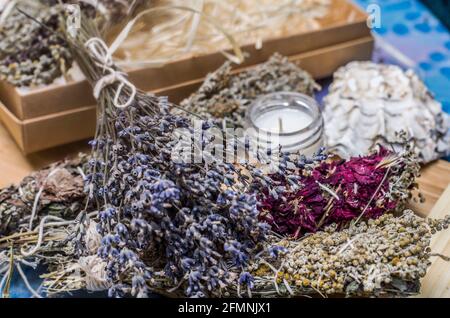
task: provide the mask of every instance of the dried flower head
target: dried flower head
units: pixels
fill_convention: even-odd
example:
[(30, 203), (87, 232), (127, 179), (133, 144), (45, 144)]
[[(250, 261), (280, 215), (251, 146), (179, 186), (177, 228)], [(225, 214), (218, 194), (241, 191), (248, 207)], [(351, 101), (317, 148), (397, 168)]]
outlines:
[(370, 218), (376, 218), (387, 212), (403, 208), (404, 204), (409, 198), (419, 172), (419, 168), (413, 152), (406, 150), (401, 155), (396, 155), (381, 147), (377, 152), (367, 156), (352, 158), (348, 160), (317, 160), (308, 165), (303, 162), (298, 163), (296, 168), (282, 174), (278, 173), (271, 176), (277, 183), (277, 187), (272, 189), (268, 187), (258, 196), (260, 213), (259, 218), (272, 226), (272, 230), (283, 235), (287, 235), (297, 238), (308, 232), (315, 232), (323, 226), (334, 223), (341, 225), (359, 217)]

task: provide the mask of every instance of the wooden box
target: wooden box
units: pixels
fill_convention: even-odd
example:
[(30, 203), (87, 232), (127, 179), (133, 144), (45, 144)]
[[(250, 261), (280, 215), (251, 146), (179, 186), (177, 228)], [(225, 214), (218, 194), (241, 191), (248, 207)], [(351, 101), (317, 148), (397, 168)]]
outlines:
[[(28, 89), (16, 88), (7, 83), (0, 82), (0, 102), (4, 103), (0, 108), (0, 116), (13, 137), (24, 153), (30, 153), (90, 137), (93, 133), (95, 124), (95, 102), (90, 85), (84, 79), (63, 84), (53, 84), (42, 88)], [(367, 15), (348, 0), (334, 0), (329, 15), (320, 21), (321, 28), (314, 31), (290, 34), (285, 37), (265, 40), (262, 49), (256, 49), (253, 43), (242, 47), (243, 51), (249, 53), (249, 58), (236, 67), (236, 71), (264, 62), (275, 52), (288, 56), (316, 78), (328, 77), (340, 66), (353, 60), (370, 60), (373, 47), (373, 40), (366, 23)], [(209, 54), (184, 58), (167, 64), (159, 68), (142, 68), (129, 71), (130, 80), (141, 90), (167, 95), (176, 103), (186, 97), (198, 87), (208, 73), (215, 70), (225, 62), (225, 58), (220, 51)]]

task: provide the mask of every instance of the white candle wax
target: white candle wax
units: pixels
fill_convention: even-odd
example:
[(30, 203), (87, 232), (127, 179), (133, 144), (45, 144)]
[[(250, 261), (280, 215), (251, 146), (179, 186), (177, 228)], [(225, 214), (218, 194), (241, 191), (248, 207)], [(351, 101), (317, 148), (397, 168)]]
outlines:
[(253, 142), (261, 148), (269, 148), (277, 152), (280, 144), (283, 151), (292, 153), (299, 151), (305, 155), (311, 155), (322, 145), (323, 121), (319, 108), (315, 100), (308, 96), (298, 93), (282, 92), (265, 95), (256, 100), (247, 111), (246, 117), (247, 121), (246, 126), (249, 130), (247, 132)]
[(307, 112), (304, 109), (281, 106), (262, 113), (255, 118), (254, 124), (256, 128), (256, 135), (262, 147), (270, 147), (275, 150), (277, 150), (279, 145), (283, 146), (284, 151), (295, 151), (304, 146), (300, 142), (305, 140), (313, 134), (313, 131), (303, 130), (313, 123), (313, 117)]
[(255, 126), (258, 128), (268, 132), (275, 133), (292, 133), (301, 130), (305, 128), (312, 123), (312, 117), (307, 113), (298, 109), (295, 109), (286, 107), (284, 108), (274, 109), (274, 110), (265, 112), (255, 119)]

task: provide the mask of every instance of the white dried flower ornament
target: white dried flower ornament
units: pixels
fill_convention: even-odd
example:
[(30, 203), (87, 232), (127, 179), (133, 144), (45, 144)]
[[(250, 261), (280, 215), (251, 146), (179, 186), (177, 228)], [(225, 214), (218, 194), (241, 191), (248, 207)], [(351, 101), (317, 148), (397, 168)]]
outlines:
[(426, 163), (444, 156), (450, 152), (450, 144), (449, 121), (448, 116), (442, 110), (441, 104), (433, 98), (419, 77), (411, 70), (405, 72), (397, 66), (391, 65), (376, 64), (371, 62), (352, 62), (338, 70), (334, 75), (334, 80), (330, 88), (329, 95), (324, 99), (325, 109), (324, 113), (325, 123), (325, 131), (327, 146), (344, 158), (366, 154), (375, 144), (380, 143), (386, 145), (396, 144), (396, 132), (403, 130), (409, 133), (415, 144), (421, 161)]

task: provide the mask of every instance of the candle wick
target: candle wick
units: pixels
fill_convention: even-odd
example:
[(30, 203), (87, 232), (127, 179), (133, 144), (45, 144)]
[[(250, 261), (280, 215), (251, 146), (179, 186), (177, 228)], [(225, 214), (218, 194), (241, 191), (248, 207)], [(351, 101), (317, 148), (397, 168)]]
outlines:
[(283, 126), (282, 119), (280, 116), (278, 119), (279, 128), (279, 132), (282, 133), (283, 131)]

